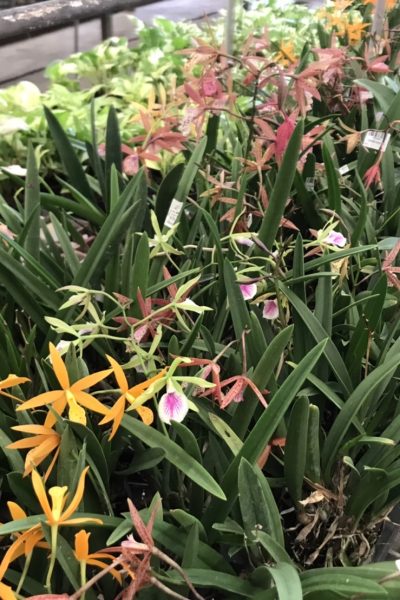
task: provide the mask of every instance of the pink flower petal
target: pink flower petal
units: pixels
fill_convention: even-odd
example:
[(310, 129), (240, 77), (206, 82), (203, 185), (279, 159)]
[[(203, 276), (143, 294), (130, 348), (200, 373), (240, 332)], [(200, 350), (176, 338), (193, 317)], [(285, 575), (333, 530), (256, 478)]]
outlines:
[(171, 420), (179, 422), (183, 421), (189, 409), (188, 400), (184, 394), (180, 394), (175, 390), (170, 390), (161, 397), (158, 408), (158, 415), (163, 423), (170, 424)]
[(245, 300), (251, 300), (256, 295), (257, 291), (257, 286), (254, 282), (253, 284), (240, 284), (240, 288), (242, 295)]
[(271, 320), (275, 320), (279, 315), (279, 310), (278, 303), (276, 299), (270, 299), (265, 302), (263, 310), (263, 317), (266, 319)]
[(325, 239), (324, 242), (341, 248), (345, 246), (347, 242), (347, 239), (339, 232), (337, 232), (333, 230), (329, 234)]

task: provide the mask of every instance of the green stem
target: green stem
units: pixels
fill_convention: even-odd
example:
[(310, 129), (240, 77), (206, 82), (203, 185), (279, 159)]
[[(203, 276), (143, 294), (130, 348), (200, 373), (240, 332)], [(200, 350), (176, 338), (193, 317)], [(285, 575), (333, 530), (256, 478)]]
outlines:
[(48, 592), (51, 593), (51, 580), (55, 564), (57, 552), (57, 543), (58, 529), (58, 525), (51, 525), (51, 552), (49, 568), (47, 573), (46, 582), (45, 586)]
[[(80, 561), (80, 573), (81, 587), (84, 588), (86, 584), (86, 564), (84, 560)], [(85, 600), (85, 591), (83, 591), (83, 593), (81, 597), (81, 600)]]

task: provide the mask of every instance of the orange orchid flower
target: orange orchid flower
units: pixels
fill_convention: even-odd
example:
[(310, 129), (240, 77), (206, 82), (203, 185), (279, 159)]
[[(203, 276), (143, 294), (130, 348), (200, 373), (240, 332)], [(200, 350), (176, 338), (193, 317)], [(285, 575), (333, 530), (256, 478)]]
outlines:
[[(136, 403), (140, 396), (153, 384), (165, 375), (165, 369), (155, 376), (145, 381), (130, 388), (124, 372), (121, 366), (111, 357), (106, 355), (111, 365), (121, 393), (114, 405), (108, 412), (106, 416), (100, 422), (101, 425), (114, 421), (109, 439), (113, 438), (119, 427), (125, 411), (127, 401), (130, 404)], [(151, 425), (154, 419), (153, 411), (147, 407), (138, 405), (134, 407), (143, 421), (147, 425)]]
[(25, 459), (25, 464), (24, 477), (32, 472), (33, 468), (38, 466), (56, 449), (54, 456), (46, 472), (44, 479), (46, 481), (50, 474), (59, 454), (61, 438), (60, 434), (50, 428), (42, 425), (32, 424), (30, 425), (18, 425), (11, 428), (22, 433), (32, 434), (31, 437), (22, 439), (12, 443), (7, 446), (8, 449), (23, 449), (30, 448)]
[[(17, 410), (27, 410), (36, 408), (48, 404), (52, 405), (53, 410), (58, 414), (62, 415), (67, 405), (69, 410), (69, 420), (86, 425), (86, 414), (84, 408), (90, 409), (103, 415), (108, 414), (108, 409), (104, 406), (92, 395), (84, 391), (97, 383), (109, 375), (113, 371), (110, 369), (100, 371), (87, 376), (71, 384), (66, 367), (58, 351), (54, 345), (50, 342), (49, 346), (51, 362), (56, 376), (60, 385), (61, 389), (45, 392), (36, 396), (17, 407)], [(51, 427), (56, 423), (57, 419), (53, 412), (49, 412), (44, 423), (44, 427)]]
[[(51, 556), (50, 565), (47, 576), (46, 585), (49, 589), (51, 576), (55, 562), (58, 527), (63, 526), (72, 526), (87, 523), (103, 524), (100, 519), (87, 517), (83, 518), (70, 518), (77, 509), (82, 499), (85, 486), (85, 478), (89, 467), (86, 467), (81, 473), (75, 493), (66, 509), (65, 507), (68, 490), (68, 486), (55, 486), (49, 489), (49, 493), (51, 500), (50, 504), (44, 484), (37, 471), (32, 471), (32, 483), (34, 491), (46, 518), (44, 523), (51, 527)], [(6, 571), (10, 562), (28, 551), (32, 551), (34, 547), (40, 543), (43, 537), (41, 523), (38, 524), (20, 534), (7, 551), (0, 565), (0, 580)], [(17, 505), (12, 504), (10, 510), (12, 510), (15, 516), (22, 516), (23, 512)]]
[[(104, 562), (104, 559), (114, 560), (114, 555), (104, 552), (89, 553), (89, 541), (90, 533), (84, 530), (80, 530), (75, 536), (75, 548), (74, 553), (76, 558), (80, 563), (84, 574), (86, 570), (86, 565), (95, 566), (101, 569), (107, 568), (108, 564)], [(119, 583), (122, 584), (122, 578), (120, 573), (115, 569), (111, 569), (110, 572)]]

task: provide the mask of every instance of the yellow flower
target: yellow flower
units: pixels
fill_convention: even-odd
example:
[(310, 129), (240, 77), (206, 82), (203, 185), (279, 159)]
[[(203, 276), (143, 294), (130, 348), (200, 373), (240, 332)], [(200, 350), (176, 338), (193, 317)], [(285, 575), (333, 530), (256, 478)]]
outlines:
[(60, 449), (61, 436), (51, 428), (40, 425), (31, 424), (33, 425), (18, 425), (11, 428), (24, 433), (32, 434), (32, 437), (22, 439), (8, 445), (7, 448), (12, 449), (20, 449), (31, 448), (27, 454), (25, 460), (25, 464), (24, 477), (32, 472), (33, 468), (38, 466), (56, 449), (54, 456), (46, 472), (44, 479), (46, 481), (57, 459)]
[(294, 51), (294, 43), (290, 41), (288, 42), (284, 42), (280, 44), (279, 48), (279, 52), (274, 57), (275, 61), (285, 66), (287, 66), (296, 62), (297, 56)]
[[(29, 557), (35, 547), (49, 548), (48, 544), (42, 541), (44, 536), (40, 528), (36, 527), (21, 534), (16, 534), (16, 539), (6, 552), (0, 564), (0, 580), (2, 579), (7, 570), (10, 563), (22, 555)], [(7, 502), (11, 517), (13, 521), (19, 520), (27, 518), (25, 511), (15, 502)], [(16, 597), (10, 587), (0, 582), (0, 598), (3, 600), (16, 600)]]
[[(90, 534), (84, 530), (80, 530), (75, 536), (75, 549), (74, 553), (76, 558), (80, 563), (84, 576), (86, 571), (86, 565), (96, 566), (102, 569), (107, 568), (108, 564), (104, 562), (104, 559), (109, 559), (113, 561), (115, 557), (112, 555), (104, 552), (100, 552), (89, 554), (89, 540)], [(112, 569), (110, 572), (121, 585), (122, 582), (122, 578), (120, 573), (116, 569)]]
[[(58, 351), (52, 343), (49, 344), (51, 363), (55, 374), (62, 389), (51, 391), (40, 394), (18, 406), (16, 410), (27, 410), (36, 408), (47, 404), (51, 404), (54, 411), (61, 416), (68, 404), (69, 420), (86, 425), (86, 416), (84, 407), (104, 415), (108, 414), (108, 409), (101, 404), (96, 398), (84, 391), (97, 383), (109, 375), (113, 371), (110, 369), (101, 371), (82, 378), (71, 385), (66, 367)], [(51, 412), (49, 412), (44, 423), (45, 427), (52, 427), (56, 421), (56, 416)]]
[(364, 31), (362, 31), (370, 25), (368, 23), (364, 23), (358, 22), (360, 23), (348, 23), (346, 27), (346, 32), (348, 39), (349, 44), (352, 45), (356, 44), (361, 41)]
[[(51, 534), (52, 540), (50, 566), (48, 571), (46, 584), (49, 589), (51, 575), (54, 567), (56, 552), (57, 534), (59, 526), (71, 526), (89, 522), (102, 525), (102, 520), (95, 518), (71, 518), (82, 500), (85, 484), (85, 477), (89, 467), (86, 467), (81, 474), (75, 493), (66, 509), (65, 507), (68, 490), (67, 486), (56, 486), (49, 489), (49, 493), (51, 500), (50, 504), (44, 484), (40, 476), (36, 471), (32, 471), (32, 482), (35, 493), (46, 518), (45, 523), (51, 527)], [(27, 551), (31, 552), (35, 546), (39, 544), (43, 538), (41, 523), (38, 524), (20, 534), (7, 551), (0, 565), (0, 580), (6, 571), (10, 562)], [(10, 511), (12, 515), (24, 518), (25, 513), (15, 503), (11, 503)]]
[[(160, 373), (144, 382), (130, 388), (123, 370), (121, 366), (111, 357), (107, 357), (113, 369), (121, 394), (106, 416), (100, 422), (100, 424), (105, 424), (113, 420), (113, 424), (109, 440), (113, 438), (119, 427), (125, 411), (126, 402), (133, 404), (140, 396), (146, 390), (155, 382), (163, 377), (165, 370), (161, 371)], [(152, 410), (144, 406), (137, 406), (135, 408), (144, 423), (148, 425), (152, 424), (154, 417)]]
[(51, 498), (51, 507), (48, 499), (46, 490), (39, 474), (35, 471), (32, 472), (32, 482), (35, 493), (40, 504), (47, 519), (46, 522), (49, 526), (74, 525), (86, 522), (94, 522), (98, 524), (102, 524), (101, 520), (94, 518), (77, 518), (71, 519), (72, 514), (76, 511), (82, 499), (85, 485), (85, 477), (89, 467), (86, 467), (82, 472), (77, 485), (76, 491), (68, 507), (64, 510), (65, 505), (67, 498), (68, 486), (55, 486), (49, 489), (49, 494)]

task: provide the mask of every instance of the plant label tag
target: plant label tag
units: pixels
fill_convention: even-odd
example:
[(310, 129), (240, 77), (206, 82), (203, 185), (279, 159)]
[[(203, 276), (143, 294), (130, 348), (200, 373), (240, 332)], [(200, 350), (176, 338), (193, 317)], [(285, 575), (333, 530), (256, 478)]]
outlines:
[(181, 212), (183, 206), (183, 202), (173, 199), (172, 201), (165, 220), (164, 225), (164, 226), (168, 228), (172, 228), (176, 223), (178, 219)]
[(308, 192), (314, 191), (315, 181), (314, 177), (307, 177), (305, 180), (305, 187)]
[(350, 171), (350, 168), (348, 164), (344, 164), (346, 165), (342, 165), (339, 169), (339, 172), (342, 176)]
[(374, 150), (378, 150), (384, 152), (386, 149), (390, 139), (391, 135), (382, 131), (369, 130), (365, 135), (363, 142), (363, 146)]

